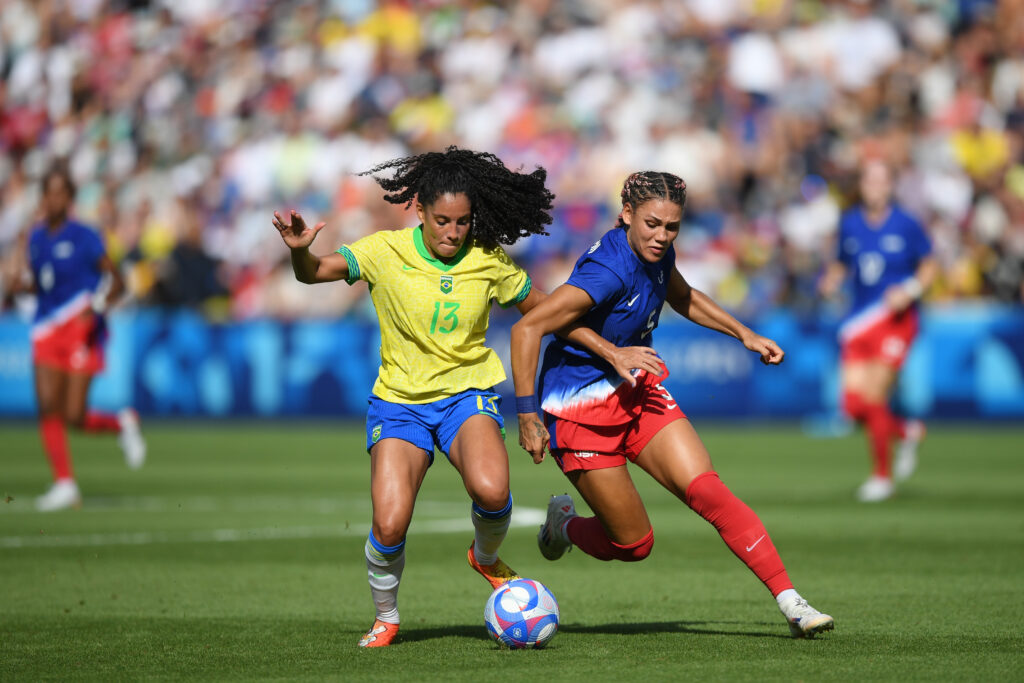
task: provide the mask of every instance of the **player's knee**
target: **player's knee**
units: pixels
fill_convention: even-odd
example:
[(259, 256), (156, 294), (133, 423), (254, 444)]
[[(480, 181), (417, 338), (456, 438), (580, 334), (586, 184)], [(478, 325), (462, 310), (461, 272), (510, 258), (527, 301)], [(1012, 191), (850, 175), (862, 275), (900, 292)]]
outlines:
[(372, 536), (383, 546), (396, 546), (402, 543), (405, 538), (408, 527), (408, 523), (403, 523), (397, 519), (385, 519), (379, 521), (375, 520), (372, 526)]
[(628, 545), (623, 545), (612, 543), (615, 559), (626, 562), (636, 562), (648, 558), (654, 546), (653, 527), (643, 538), (636, 542)]
[(71, 427), (77, 429), (81, 429), (85, 426), (86, 414), (85, 410), (72, 410), (70, 409), (65, 411), (63, 417), (66, 423)]
[(511, 496), (507, 485), (493, 484), (483, 484), (485, 485), (475, 487), (471, 495), (473, 502), (474, 510), (481, 510), (490, 513), (500, 513), (510, 506), (511, 502)]

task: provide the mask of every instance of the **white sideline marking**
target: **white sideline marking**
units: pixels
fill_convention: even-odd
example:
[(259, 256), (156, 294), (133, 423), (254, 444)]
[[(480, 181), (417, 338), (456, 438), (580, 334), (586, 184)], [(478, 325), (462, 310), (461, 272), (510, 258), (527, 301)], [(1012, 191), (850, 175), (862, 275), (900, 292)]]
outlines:
[[(54, 536), (41, 535), (0, 537), (0, 548), (79, 547), (181, 543), (231, 542), (359, 536), (367, 534), (366, 529), (349, 528), (337, 524), (331, 525), (284, 527), (270, 527), (239, 529), (217, 529), (186, 531), (101, 533)], [(459, 518), (417, 521), (414, 517), (409, 534), (462, 532), (474, 530), (468, 514)], [(547, 517), (544, 510), (533, 508), (515, 508), (512, 515), (510, 527), (525, 527), (539, 525)]]

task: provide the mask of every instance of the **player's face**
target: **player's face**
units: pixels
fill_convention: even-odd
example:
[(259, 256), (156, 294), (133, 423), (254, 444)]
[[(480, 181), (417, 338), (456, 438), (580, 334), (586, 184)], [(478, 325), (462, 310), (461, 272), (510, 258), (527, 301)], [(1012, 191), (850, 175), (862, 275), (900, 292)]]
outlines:
[(682, 206), (667, 199), (657, 198), (648, 200), (634, 208), (628, 203), (623, 207), (622, 218), (628, 227), (627, 238), (632, 249), (646, 262), (653, 263), (660, 261), (664, 257), (672, 243), (678, 235), (681, 226)]
[(70, 189), (64, 179), (58, 175), (51, 175), (46, 182), (42, 199), (42, 207), (48, 223), (63, 221), (69, 211), (72, 200)]
[(466, 193), (449, 193), (440, 196), (433, 203), (426, 205), (417, 202), (416, 207), (417, 215), (423, 226), (423, 234), (424, 244), (434, 257), (445, 261), (455, 256), (463, 245), (469, 233), (471, 225), (471, 205)]
[(871, 209), (882, 209), (888, 205), (892, 190), (892, 184), (891, 175), (887, 166), (879, 162), (871, 162), (864, 167), (860, 181), (860, 190), (864, 204)]

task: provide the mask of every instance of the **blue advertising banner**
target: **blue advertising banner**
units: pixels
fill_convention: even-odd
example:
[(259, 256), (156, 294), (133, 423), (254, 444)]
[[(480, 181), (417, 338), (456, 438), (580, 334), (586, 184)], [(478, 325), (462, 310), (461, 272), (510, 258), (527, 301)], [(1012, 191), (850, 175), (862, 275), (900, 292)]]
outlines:
[[(210, 322), (195, 313), (145, 310), (113, 314), (106, 370), (94, 381), (92, 399), (97, 408), (114, 409), (130, 404), (149, 416), (261, 417), (266, 416), (362, 416), (379, 365), (379, 335), (375, 321), (354, 316), (337, 320)], [(784, 311), (771, 312), (750, 324), (761, 333), (776, 340), (787, 352), (784, 364), (768, 368), (733, 339), (696, 326), (666, 311), (653, 344), (671, 369), (666, 385), (687, 414), (697, 417), (798, 417), (834, 415), (839, 395), (835, 321), (798, 318)], [(898, 399), (907, 413), (929, 417), (982, 418), (1024, 418), (1024, 310), (977, 304), (927, 310), (923, 318), (922, 331), (903, 370)], [(0, 317), (0, 416), (32, 416), (35, 409), (28, 324), (13, 314)], [(508, 367), (509, 328), (517, 316), (496, 316), (487, 339)], [(497, 388), (507, 398), (513, 393), (508, 380)]]

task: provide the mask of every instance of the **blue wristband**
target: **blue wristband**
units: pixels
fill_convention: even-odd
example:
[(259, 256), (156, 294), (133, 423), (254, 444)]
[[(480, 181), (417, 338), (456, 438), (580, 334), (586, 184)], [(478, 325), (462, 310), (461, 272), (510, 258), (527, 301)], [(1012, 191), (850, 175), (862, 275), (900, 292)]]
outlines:
[(536, 414), (538, 411), (538, 403), (535, 395), (530, 395), (526, 396), (516, 396), (516, 410), (518, 414), (528, 413), (532, 413)]

